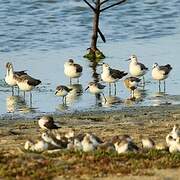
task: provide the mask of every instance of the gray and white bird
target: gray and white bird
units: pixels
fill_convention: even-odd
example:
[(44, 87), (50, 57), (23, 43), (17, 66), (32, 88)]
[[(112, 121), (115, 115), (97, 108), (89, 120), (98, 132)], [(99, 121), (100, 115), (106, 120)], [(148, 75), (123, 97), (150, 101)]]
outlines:
[(67, 88), (69, 87), (62, 85), (60, 85), (56, 87), (55, 95), (58, 96), (62, 97), (63, 103), (67, 104), (66, 103), (66, 97), (71, 90), (72, 92), (72, 88)]
[(23, 75), (27, 75), (28, 74), (24, 71), (14, 71), (14, 69), (12, 63), (8, 62), (6, 64), (6, 70), (5, 81), (8, 85), (12, 87), (12, 94), (14, 94), (14, 86), (18, 86), (17, 85), (16, 77), (19, 77)]
[(116, 82), (121, 79), (129, 73), (126, 73), (126, 72), (115, 69), (109, 68), (111, 67), (107, 64), (103, 63), (102, 68), (103, 66), (103, 70), (101, 75), (101, 79), (105, 82), (109, 84), (109, 91), (111, 91), (111, 85), (113, 82), (115, 89), (115, 94), (116, 92)]
[(72, 79), (74, 78), (78, 78), (79, 81), (79, 77), (82, 75), (83, 67), (81, 65), (74, 63), (74, 60), (73, 59), (69, 59), (66, 63), (65, 61), (64, 67), (64, 71), (65, 75), (69, 77), (70, 79), (70, 84), (72, 83)]
[(60, 128), (60, 127), (56, 125), (52, 116), (46, 115), (44, 116), (42, 116), (38, 121), (39, 127), (42, 129), (47, 130), (51, 130)]
[(134, 77), (141, 77), (142, 75), (143, 79), (143, 84), (145, 83), (144, 76), (147, 72), (148, 70), (148, 68), (143, 64), (139, 62), (138, 61), (137, 57), (136, 55), (132, 55), (128, 60), (130, 60), (129, 69), (130, 74)]
[(30, 102), (32, 105), (32, 93), (31, 91), (42, 82), (38, 79), (36, 79), (26, 74), (23, 75), (19, 76), (15, 76), (15, 79), (20, 90), (23, 91), (24, 91), (24, 98), (25, 96), (25, 92), (30, 92)]
[(101, 84), (97, 82), (90, 82), (85, 90), (85, 92), (88, 88), (89, 90), (89, 92), (96, 95), (102, 94), (104, 98), (105, 102), (107, 101), (103, 92), (103, 90), (106, 86)]
[(159, 81), (159, 91), (161, 90), (161, 86), (160, 85), (161, 85), (161, 81), (164, 81), (164, 92), (165, 90), (165, 81), (168, 77), (172, 69), (171, 65), (169, 64), (167, 64), (163, 66), (159, 66), (158, 63), (154, 63), (153, 66), (152, 73), (152, 77), (154, 80), (158, 80)]

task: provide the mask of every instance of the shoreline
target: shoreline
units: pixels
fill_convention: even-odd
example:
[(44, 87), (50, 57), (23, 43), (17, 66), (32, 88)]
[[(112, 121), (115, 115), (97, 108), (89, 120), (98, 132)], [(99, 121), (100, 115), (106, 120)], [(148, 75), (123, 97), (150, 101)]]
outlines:
[[(180, 172), (180, 153), (171, 154), (168, 152), (153, 151), (148, 153), (143, 153), (120, 155), (116, 153), (109, 154), (100, 152), (84, 153), (69, 152), (68, 150), (62, 150), (62, 152), (53, 154), (27, 152), (23, 151), (25, 142), (29, 139), (38, 140), (41, 135), (37, 122), (37, 119), (17, 119), (15, 120), (1, 119), (0, 124), (0, 152), (1, 156), (0, 167), (3, 169), (0, 172), (0, 177), (7, 177), (11, 178), (18, 175), (21, 179), (31, 177), (30, 179), (35, 179), (41, 175), (42, 179), (48, 177), (47, 179), (79, 179), (81, 176), (87, 179), (101, 178), (110, 179), (116, 179), (120, 178), (125, 179), (144, 179), (145, 176), (148, 179), (161, 179), (169, 177), (176, 180), (177, 176), (174, 172)], [(174, 124), (180, 124), (180, 105), (169, 105), (171, 106), (149, 107), (136, 107), (126, 108), (122, 110), (117, 110), (110, 112), (91, 112), (72, 113), (64, 115), (53, 114), (55, 122), (59, 123), (62, 131), (72, 128), (81, 133), (91, 132), (97, 135), (105, 141), (116, 135), (129, 134), (137, 144), (140, 147), (140, 135), (151, 137), (156, 143), (162, 142), (165, 143), (165, 137), (171, 130)], [(126, 159), (124, 166), (121, 162)], [(37, 166), (40, 170), (36, 171)], [(106, 166), (102, 167), (104, 163)], [(13, 166), (13, 173), (11, 170)], [(66, 170), (67, 166), (69, 170)], [(29, 174), (29, 170), (32, 174)], [(110, 169), (106, 167), (111, 167)]]

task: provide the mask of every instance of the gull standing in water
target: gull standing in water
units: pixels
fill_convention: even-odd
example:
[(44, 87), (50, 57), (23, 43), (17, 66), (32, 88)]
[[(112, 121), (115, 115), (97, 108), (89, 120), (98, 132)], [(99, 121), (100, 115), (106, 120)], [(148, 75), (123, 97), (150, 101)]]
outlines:
[(107, 83), (109, 83), (109, 94), (111, 91), (111, 83), (114, 83), (115, 91), (115, 95), (116, 93), (116, 82), (120, 79), (127, 75), (129, 73), (127, 73), (123, 71), (118, 70), (110, 68), (111, 67), (107, 64), (103, 63), (103, 71), (101, 75), (102, 80)]
[(164, 93), (166, 89), (165, 79), (167, 79), (169, 75), (171, 70), (172, 70), (172, 68), (170, 64), (167, 64), (163, 66), (159, 66), (158, 63), (154, 63), (152, 71), (152, 77), (154, 80), (158, 80), (159, 82), (159, 93), (161, 90), (161, 81), (164, 80)]
[(130, 60), (129, 69), (130, 74), (135, 77), (141, 77), (142, 75), (143, 79), (143, 85), (145, 85), (145, 82), (144, 75), (147, 73), (148, 69), (145, 65), (139, 62), (138, 61), (137, 57), (136, 55), (132, 55), (128, 60)]
[(63, 97), (63, 103), (67, 104), (66, 103), (66, 97), (69, 92), (73, 90), (72, 89), (67, 87), (67, 86), (60, 85), (56, 87), (56, 91), (55, 94), (56, 96), (60, 96)]
[(35, 79), (30, 76), (26, 74), (25, 75), (17, 76), (15, 76), (16, 81), (18, 86), (20, 90), (24, 91), (24, 98), (25, 96), (25, 92), (28, 91), (30, 92), (30, 103), (32, 106), (32, 95), (31, 91), (38, 85), (42, 82), (41, 81), (37, 79)]
[(72, 78), (78, 78), (78, 82), (79, 81), (79, 77), (82, 75), (83, 67), (81, 65), (74, 63), (74, 60), (73, 59), (69, 59), (66, 63), (65, 61), (64, 67), (64, 71), (65, 75), (69, 77), (70, 79), (70, 85), (72, 82)]
[(103, 90), (105, 87), (105, 85), (103, 85), (97, 82), (91, 82), (87, 85), (89, 86), (85, 89), (85, 92), (88, 88), (90, 92), (91, 93), (97, 95), (102, 94), (104, 98), (105, 102), (107, 101), (104, 95)]
[[(8, 85), (12, 87), (12, 95), (14, 95), (14, 86), (17, 86), (16, 77), (20, 77), (22, 75), (26, 75), (28, 74), (24, 71), (14, 71), (12, 63), (8, 62), (6, 64), (6, 72), (5, 81)], [(19, 93), (19, 88), (18, 91)]]

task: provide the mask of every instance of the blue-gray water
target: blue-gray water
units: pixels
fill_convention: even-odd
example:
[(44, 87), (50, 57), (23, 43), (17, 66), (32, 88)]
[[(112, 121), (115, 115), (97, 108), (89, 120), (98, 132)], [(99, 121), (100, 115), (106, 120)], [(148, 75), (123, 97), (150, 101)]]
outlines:
[[(69, 58), (73, 58), (84, 67), (83, 75), (80, 80), (83, 90), (92, 78), (92, 70), (89, 66), (89, 62), (82, 57), (86, 52), (86, 48), (89, 47), (92, 27), (92, 12), (82, 0), (2, 0), (0, 8), (0, 72), (0, 115), (10, 112), (14, 114), (23, 114), (27, 115), (31, 113), (35, 114), (45, 112), (69, 112), (82, 110), (107, 109), (105, 110), (118, 109), (128, 106), (152, 105), (169, 104), (169, 103), (176, 104), (180, 102), (180, 94), (179, 90), (180, 84), (180, 64), (179, 60), (180, 44), (180, 0), (152, 0), (136, 1), (130, 0), (125, 4), (108, 10), (103, 12), (100, 22), (100, 26), (102, 31), (106, 37), (107, 42), (105, 45), (100, 39), (98, 45), (107, 57), (104, 61), (108, 63), (113, 67), (128, 71), (128, 63), (124, 61), (132, 54), (136, 54), (139, 58), (139, 60), (148, 66), (150, 70), (146, 76), (147, 83), (146, 87), (146, 91), (142, 93), (141, 101), (135, 102), (130, 102), (126, 100), (129, 96), (129, 92), (124, 87), (122, 81), (118, 83), (117, 90), (117, 98), (123, 102), (111, 105), (102, 103), (97, 105), (94, 96), (86, 92), (77, 97), (72, 95), (67, 101), (67, 107), (63, 107), (61, 99), (55, 96), (54, 93), (56, 86), (60, 84), (68, 85), (69, 81), (63, 72), (63, 65)], [(5, 63), (8, 61), (12, 62), (16, 70), (21, 70), (26, 69), (31, 76), (41, 79), (42, 83), (39, 88), (33, 91), (33, 101), (32, 108), (29, 107), (29, 101), (28, 92), (25, 100), (16, 96), (11, 98), (11, 89), (6, 86), (3, 80), (5, 73)], [(167, 90), (165, 95), (161, 95), (157, 94), (158, 86), (151, 78), (151, 67), (154, 62), (161, 64), (170, 63), (173, 67), (173, 71), (167, 81)], [(108, 88), (105, 88), (105, 95), (108, 96)], [(101, 67), (97, 67), (97, 72), (101, 73)]]

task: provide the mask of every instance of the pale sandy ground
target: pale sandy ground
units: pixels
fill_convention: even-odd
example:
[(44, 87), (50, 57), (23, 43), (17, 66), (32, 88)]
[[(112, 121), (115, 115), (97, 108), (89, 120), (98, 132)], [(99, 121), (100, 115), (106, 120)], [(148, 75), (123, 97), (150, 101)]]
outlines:
[[(119, 111), (109, 112), (88, 112), (78, 113), (66, 115), (54, 115), (55, 121), (61, 123), (62, 129), (73, 128), (79, 132), (92, 132), (100, 136), (104, 140), (105, 140), (115, 135), (122, 134), (128, 134), (133, 137), (135, 142), (140, 143), (139, 136), (142, 135), (149, 136), (154, 139), (156, 143), (161, 142), (165, 142), (165, 137), (172, 128), (174, 124), (180, 124), (180, 108), (179, 104), (174, 106), (151, 107), (131, 108), (127, 108), (123, 110)], [(36, 139), (40, 137), (40, 132), (37, 123), (37, 119), (29, 120), (25, 120), (19, 119), (15, 120), (1, 119), (0, 122), (0, 151), (8, 153), (22, 153), (17, 149), (23, 148), (24, 144), (27, 139)], [(107, 180), (111, 179), (136, 180), (141, 179), (154, 180), (158, 180), (162, 179), (167, 180), (180, 180), (180, 168), (175, 169), (164, 169), (159, 170), (153, 169), (149, 170), (152, 174), (152, 176), (121, 176), (115, 175), (104, 178), (100, 178)], [(62, 179), (61, 177), (56, 177), (55, 180)], [(83, 177), (86, 179), (92, 179), (89, 177)]]

